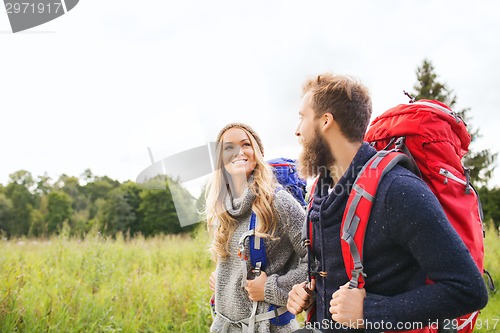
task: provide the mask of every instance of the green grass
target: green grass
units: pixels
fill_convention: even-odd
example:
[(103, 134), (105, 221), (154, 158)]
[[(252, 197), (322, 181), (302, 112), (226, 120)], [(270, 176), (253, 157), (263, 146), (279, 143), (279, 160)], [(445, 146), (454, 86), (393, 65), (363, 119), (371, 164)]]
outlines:
[(481, 312), (477, 320), (475, 332), (500, 332), (500, 293), (498, 289), (500, 288), (500, 237), (492, 226), (487, 232), (485, 242), (485, 269), (489, 271), (492, 276), (497, 288), (496, 291), (490, 293), (490, 298), (488, 304)]
[(176, 237), (159, 237), (147, 240), (140, 238), (125, 242), (122, 237), (115, 241), (94, 238), (83, 241), (58, 239), (48, 241), (32, 241), (28, 240), (12, 242), (4, 241), (0, 243), (0, 332), (207, 332), (211, 319), (208, 303), (209, 294), (208, 277), (214, 266), (209, 259), (205, 241)]
[[(208, 286), (208, 277), (215, 265), (210, 261), (207, 249), (208, 240), (205, 232), (202, 228), (197, 237), (158, 237), (151, 239), (137, 238), (125, 242), (122, 236), (115, 240), (105, 240), (95, 236), (82, 241), (71, 239), (55, 238), (48, 241), (32, 240), (0, 241), (0, 332), (190, 332), (207, 332), (211, 319), (208, 303), (211, 292)], [(479, 316), (476, 332), (500, 332), (500, 292), (492, 293), (489, 303)], [(493, 230), (488, 230), (486, 241), (486, 266), (496, 281), (500, 285), (500, 239)]]

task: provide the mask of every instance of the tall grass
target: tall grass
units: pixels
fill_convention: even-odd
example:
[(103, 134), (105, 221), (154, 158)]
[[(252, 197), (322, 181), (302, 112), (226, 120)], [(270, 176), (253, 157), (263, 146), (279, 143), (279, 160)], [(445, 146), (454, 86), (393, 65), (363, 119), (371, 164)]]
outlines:
[(485, 242), (485, 264), (484, 262), (485, 269), (489, 271), (496, 285), (496, 290), (490, 293), (490, 297), (487, 306), (481, 312), (477, 320), (475, 332), (487, 332), (489, 333), (500, 332), (500, 293), (498, 289), (500, 286), (500, 236), (494, 228), (492, 222), (490, 227), (487, 231)]
[(211, 319), (208, 303), (208, 276), (213, 268), (206, 247), (205, 240), (176, 237), (160, 237), (146, 240), (142, 237), (125, 242), (121, 236), (115, 241), (95, 237), (81, 242), (76, 240), (54, 239), (45, 242), (35, 241), (0, 242), (0, 332), (207, 332)]
[[(208, 240), (205, 232), (202, 228), (195, 237), (158, 237), (150, 239), (136, 238), (128, 241), (119, 236), (116, 240), (106, 240), (96, 236), (90, 237), (83, 241), (62, 237), (44, 241), (23, 240), (11, 241), (0, 241), (0, 332), (190, 332), (208, 332), (211, 319), (208, 302), (211, 292), (208, 286), (208, 277), (215, 265), (210, 261), (207, 249)], [(476, 332), (500, 332), (500, 293), (492, 293), (488, 306), (480, 313)], [(498, 284), (500, 283), (500, 239), (492, 228), (486, 237), (486, 266)]]

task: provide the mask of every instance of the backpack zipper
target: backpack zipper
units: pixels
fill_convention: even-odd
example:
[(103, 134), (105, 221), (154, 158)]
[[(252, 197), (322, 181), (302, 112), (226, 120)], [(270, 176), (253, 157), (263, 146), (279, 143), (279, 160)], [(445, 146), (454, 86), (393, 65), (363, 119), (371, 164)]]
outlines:
[(418, 101), (411, 104), (419, 104), (428, 106), (440, 111), (444, 112), (455, 118), (455, 120), (457, 123), (464, 122), (465, 125), (465, 123), (460, 115), (456, 112), (448, 109), (439, 105), (433, 103), (427, 102), (422, 102)]
[(465, 181), (456, 176), (452, 173), (444, 168), (440, 168), (439, 174), (444, 176), (445, 177), (444, 182), (444, 184), (448, 184), (448, 179), (450, 179), (456, 182), (465, 186), (465, 194), (470, 194), (471, 192), (471, 186), (469, 182), (467, 176), (467, 181)]
[(465, 186), (467, 186), (467, 183), (463, 180), (456, 176), (454, 174), (447, 170), (443, 168), (440, 168), (439, 174), (444, 176), (445, 177), (444, 184), (446, 184), (448, 183), (448, 179), (450, 179), (461, 184)]

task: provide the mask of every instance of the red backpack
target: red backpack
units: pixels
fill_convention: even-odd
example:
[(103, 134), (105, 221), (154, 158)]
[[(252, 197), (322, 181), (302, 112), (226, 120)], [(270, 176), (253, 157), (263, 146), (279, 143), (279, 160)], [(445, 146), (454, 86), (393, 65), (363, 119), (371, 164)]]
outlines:
[(407, 155), (417, 165), (421, 177), (427, 184), (440, 202), (449, 220), (464, 242), (481, 272), (483, 271), (484, 248), (483, 244), (484, 234), (482, 219), (482, 211), (478, 195), (470, 182), (468, 170), (463, 167), (462, 158), (467, 153), (471, 138), (463, 121), (459, 116), (443, 103), (433, 100), (421, 100), (416, 102), (405, 104), (401, 104), (387, 111), (375, 119), (371, 124), (365, 137), (365, 141), (370, 142), (378, 150), (388, 149), (393, 145)]
[[(402, 104), (390, 109), (373, 120), (365, 136), (365, 141), (369, 142), (379, 152), (368, 161), (360, 172), (351, 192), (344, 212), (341, 229), (341, 246), (346, 272), (350, 280), (349, 288), (364, 288), (363, 271), (363, 241), (373, 202), (366, 198), (375, 196), (378, 185), (382, 177), (397, 164), (401, 164), (410, 169), (424, 180), (439, 200), (449, 220), (460, 236), (469, 250), (480, 271), (483, 272), (484, 248), (483, 244), (484, 232), (482, 221), (482, 211), (478, 194), (470, 183), (468, 170), (463, 167), (461, 160), (467, 151), (471, 138), (462, 119), (446, 105), (438, 101), (422, 100), (406, 104)], [(473, 331), (478, 311), (440, 324), (449, 329), (456, 328), (459, 333), (469, 333)], [(406, 331), (411, 333), (438, 332), (436, 327), (427, 327), (420, 330)], [(312, 223), (308, 222), (308, 248), (312, 251)], [(358, 218), (360, 223), (351, 223)]]

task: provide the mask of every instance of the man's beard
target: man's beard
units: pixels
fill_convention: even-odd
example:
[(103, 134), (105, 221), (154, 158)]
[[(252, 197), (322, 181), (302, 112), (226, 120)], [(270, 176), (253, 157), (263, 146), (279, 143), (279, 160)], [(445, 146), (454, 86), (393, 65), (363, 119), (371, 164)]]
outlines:
[(299, 165), (299, 174), (302, 178), (306, 179), (310, 177), (315, 177), (321, 174), (323, 177), (331, 166), (332, 167), (335, 163), (335, 159), (331, 152), (328, 144), (323, 136), (322, 136), (317, 127), (314, 128), (314, 138), (308, 141), (302, 141), (303, 149), (298, 159)]

